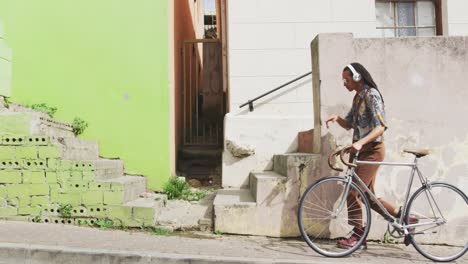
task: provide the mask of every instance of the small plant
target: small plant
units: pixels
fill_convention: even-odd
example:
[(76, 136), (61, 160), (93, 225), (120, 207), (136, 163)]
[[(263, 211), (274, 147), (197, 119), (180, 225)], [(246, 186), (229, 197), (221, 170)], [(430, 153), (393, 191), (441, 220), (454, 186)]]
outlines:
[(110, 219), (106, 218), (102, 219), (100, 219), (95, 222), (95, 226), (96, 226), (102, 229), (108, 229), (113, 227), (114, 226), (114, 222)]
[(88, 127), (88, 123), (82, 119), (78, 117), (75, 117), (72, 123), (72, 127), (73, 133), (77, 136), (83, 133), (86, 128)]
[(169, 200), (177, 199), (181, 198), (184, 192), (190, 191), (188, 183), (184, 180), (182, 180), (176, 177), (172, 177), (164, 186), (163, 189), (164, 191), (167, 195)]
[(205, 191), (197, 191), (193, 192), (189, 190), (188, 192), (184, 192), (181, 198), (181, 199), (189, 201), (198, 201), (204, 198), (208, 193)]
[(159, 227), (153, 227), (150, 229), (152, 234), (155, 235), (164, 235), (162, 236), (168, 235), (172, 233), (172, 231), (168, 229)]
[(30, 108), (34, 110), (48, 114), (51, 117), (53, 117), (57, 110), (57, 108), (55, 107), (48, 106), (47, 104), (43, 103), (39, 104), (26, 105), (25, 107)]
[(214, 233), (216, 235), (222, 235), (225, 233), (223, 231), (219, 230), (215, 230)]
[(34, 216), (31, 220), (32, 222), (37, 223), (41, 223), (43, 222), (42, 217), (42, 210), (39, 215)]
[(9, 108), (9, 106), (12, 102), (9, 97), (4, 97), (4, 106), (7, 108)]
[(173, 178), (172, 178), (164, 185), (163, 189), (164, 193), (166, 193), (169, 200), (179, 199), (189, 201), (199, 201), (199, 200), (204, 198), (208, 193), (207, 191), (191, 191), (190, 187), (186, 181), (176, 177)]
[(129, 229), (129, 227), (124, 224), (122, 224), (118, 226), (115, 228), (123, 231), (128, 231)]
[(384, 235), (384, 238), (382, 242), (385, 244), (395, 244), (396, 242), (395, 240), (387, 230)]
[(64, 218), (71, 218), (73, 207), (71, 204), (61, 204), (59, 208), (60, 216)]

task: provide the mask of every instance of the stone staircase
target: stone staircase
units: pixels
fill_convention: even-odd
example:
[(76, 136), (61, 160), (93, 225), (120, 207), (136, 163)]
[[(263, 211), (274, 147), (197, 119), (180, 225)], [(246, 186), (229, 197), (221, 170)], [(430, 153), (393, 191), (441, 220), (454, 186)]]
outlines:
[(7, 220), (38, 221), (51, 223), (74, 224), (94, 224), (101, 220), (111, 220), (115, 226), (139, 227), (144, 226), (154, 226), (157, 218), (167, 199), (165, 195), (150, 194), (146, 192), (146, 177), (125, 174), (123, 160), (100, 158), (98, 144), (92, 141), (75, 138), (70, 125), (51, 119), (48, 115), (13, 104), (7, 109), (1, 109), (0, 117), (0, 218)]
[(291, 153), (273, 156), (273, 171), (265, 171), (251, 172), (249, 176), (249, 189), (227, 189), (219, 190), (214, 201), (214, 229), (226, 233), (280, 237), (296, 237), (300, 235), (297, 222), (297, 208), (301, 195), (307, 186), (318, 178), (320, 163), (320, 154)]

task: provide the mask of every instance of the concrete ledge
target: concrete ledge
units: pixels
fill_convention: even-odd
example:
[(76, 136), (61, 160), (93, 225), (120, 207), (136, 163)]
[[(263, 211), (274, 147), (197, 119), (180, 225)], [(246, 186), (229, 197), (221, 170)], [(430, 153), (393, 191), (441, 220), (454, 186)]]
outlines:
[(252, 172), (250, 175), (250, 189), (252, 194), (255, 201), (260, 204), (269, 199), (272, 195), (276, 194), (281, 191), (281, 186), (284, 186), (287, 180), (287, 178), (273, 171), (265, 171), (261, 172)]
[(321, 263), (317, 260), (313, 261), (305, 260), (277, 260), (261, 258), (232, 257), (218, 256), (206, 256), (181, 254), (159, 253), (144, 251), (132, 251), (96, 249), (85, 249), (56, 246), (48, 246), (24, 244), (0, 243), (0, 258), (3, 263), (65, 264), (70, 263), (108, 263), (147, 264), (152, 263), (171, 264), (188, 263), (192, 264), (215, 263), (243, 264), (282, 263)]
[(108, 159), (101, 159), (93, 161), (92, 161), (95, 167), (96, 171), (96, 179), (101, 180), (108, 180), (124, 176), (124, 164), (122, 160), (117, 160), (119, 159), (114, 160)]
[(129, 202), (139, 198), (139, 195), (146, 191), (146, 177), (132, 176), (125, 176), (121, 177), (115, 178), (108, 180), (103, 181), (112, 184), (110, 185), (117, 185), (117, 188), (123, 191), (123, 203)]

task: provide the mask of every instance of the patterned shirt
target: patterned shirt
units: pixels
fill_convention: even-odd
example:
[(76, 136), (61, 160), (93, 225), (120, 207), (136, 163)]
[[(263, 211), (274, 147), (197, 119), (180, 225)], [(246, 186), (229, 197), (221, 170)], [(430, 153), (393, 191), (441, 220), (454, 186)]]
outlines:
[[(385, 112), (383, 100), (378, 90), (365, 85), (360, 93), (355, 95), (351, 109), (344, 119), (351, 125), (354, 130), (353, 135), (353, 143), (368, 135), (374, 128), (380, 125), (384, 126), (387, 130), (387, 125), (385, 121)], [(383, 134), (373, 141), (374, 142), (383, 142)]]

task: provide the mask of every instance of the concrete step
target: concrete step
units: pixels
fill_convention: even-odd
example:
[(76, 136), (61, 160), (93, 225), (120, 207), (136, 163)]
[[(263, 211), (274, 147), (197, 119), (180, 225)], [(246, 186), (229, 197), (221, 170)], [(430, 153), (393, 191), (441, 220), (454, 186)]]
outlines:
[(93, 164), (94, 164), (96, 179), (99, 180), (110, 180), (114, 178), (118, 178), (124, 176), (124, 164), (122, 160), (116, 159), (98, 159), (100, 160), (89, 161)]
[(55, 145), (59, 146), (61, 155), (61, 159), (66, 160), (75, 160), (79, 161), (82, 160), (95, 160), (99, 159), (99, 153), (98, 142), (94, 141), (82, 139), (66, 137), (51, 137), (49, 141)]
[(297, 225), (297, 218), (296, 214), (297, 208), (297, 199), (294, 204), (277, 203), (266, 206), (255, 203), (249, 189), (229, 189), (227, 190), (219, 190), (214, 202), (215, 224), (215, 231), (221, 231), (225, 233), (251, 235), (279, 237), (295, 237), (300, 235)]
[(113, 186), (121, 186), (116, 188), (117, 190), (120, 189), (123, 191), (123, 202), (124, 204), (131, 201), (138, 199), (140, 194), (145, 193), (146, 189), (146, 177), (136, 176), (124, 176), (120, 177), (106, 180), (102, 180), (102, 182), (109, 183)]
[(182, 230), (186, 231), (191, 230), (199, 230), (203, 231), (212, 229), (213, 203), (215, 193), (211, 193), (199, 201), (195, 201), (191, 202), (182, 200), (171, 200), (167, 201), (166, 205), (157, 218), (155, 224), (156, 226), (165, 228), (169, 230)]
[(288, 176), (288, 173), (295, 173), (290, 169), (299, 170), (303, 170), (307, 167), (314, 167), (318, 166), (321, 158), (321, 154), (297, 153), (288, 153), (284, 154), (274, 155), (273, 160), (273, 170), (279, 174), (284, 176)]
[(256, 214), (257, 212), (256, 203), (249, 189), (224, 189), (218, 191), (213, 203), (214, 209), (214, 215), (215, 223), (214, 227), (215, 231), (219, 231), (225, 233), (250, 234), (256, 229), (255, 224)]
[(182, 159), (211, 159), (209, 160), (216, 159), (220, 159), (222, 154), (222, 148), (217, 147), (203, 146), (189, 146), (187, 147), (182, 147), (179, 151), (179, 158)]
[[(154, 225), (158, 216), (160, 215), (167, 201), (167, 195), (164, 194), (146, 193), (145, 197), (140, 197), (134, 200), (132, 200), (123, 204), (124, 207), (131, 207), (133, 216), (141, 221), (147, 224)], [(148, 210), (152, 212), (148, 214)], [(139, 213), (144, 212), (146, 213)]]
[(275, 155), (273, 159), (273, 171), (254, 172), (250, 173), (249, 178), (250, 190), (243, 189), (233, 190), (225, 190), (219, 191), (215, 201), (215, 230), (220, 230), (227, 233), (232, 233), (250, 235), (257, 235), (277, 237), (296, 237), (300, 235), (297, 223), (297, 208), (301, 194), (304, 191), (308, 184), (319, 176), (320, 155), (312, 154), (308, 154), (290, 153), (292, 154)]
[(58, 137), (75, 137), (70, 124), (53, 119), (46, 114), (29, 109), (13, 103), (8, 110), (0, 113), (0, 125), (1, 123), (0, 133), (6, 134), (47, 136)]
[(274, 200), (283, 199), (279, 194), (283, 192), (286, 187), (287, 177), (281, 175), (273, 171), (263, 171), (261, 172), (251, 172), (249, 180), (250, 182), (250, 189), (252, 193), (253, 198), (259, 205), (263, 204), (267, 204), (273, 202)]

